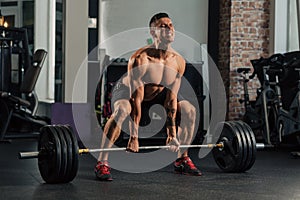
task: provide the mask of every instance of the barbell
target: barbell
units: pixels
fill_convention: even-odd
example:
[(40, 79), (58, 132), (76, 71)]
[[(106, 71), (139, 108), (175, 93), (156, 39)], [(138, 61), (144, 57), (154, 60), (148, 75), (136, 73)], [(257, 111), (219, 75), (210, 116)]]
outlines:
[[(34, 152), (19, 152), (19, 158), (22, 159), (38, 158), (38, 166), (41, 176), (46, 183), (67, 183), (72, 181), (76, 177), (79, 163), (79, 155), (97, 152), (126, 151), (125, 147), (119, 148), (89, 149), (79, 149), (77, 137), (73, 132), (71, 127), (67, 125), (48, 125), (41, 128), (38, 144), (38, 151)], [(212, 153), (215, 161), (219, 168), (225, 172), (244, 172), (250, 169), (254, 164), (256, 157), (256, 150), (259, 149), (264, 148), (269, 145), (256, 143), (254, 134), (249, 125), (241, 121), (229, 121), (225, 122), (222, 122), (217, 128), (221, 129), (221, 134), (216, 144), (183, 145), (180, 145), (179, 148), (213, 148)], [(142, 146), (138, 148), (141, 150), (167, 149), (171, 146), (166, 145), (164, 146)]]

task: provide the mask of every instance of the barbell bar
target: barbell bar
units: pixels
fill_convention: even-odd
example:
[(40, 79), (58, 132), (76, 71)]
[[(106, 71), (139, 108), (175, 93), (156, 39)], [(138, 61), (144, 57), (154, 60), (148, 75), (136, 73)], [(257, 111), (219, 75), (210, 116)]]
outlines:
[[(79, 155), (84, 154), (99, 152), (126, 151), (127, 147), (115, 148), (91, 149), (79, 149), (77, 138), (70, 126), (62, 125), (50, 125), (42, 128), (41, 131), (38, 143), (38, 151), (30, 152), (19, 152), (19, 158), (22, 159), (37, 158), (40, 173), (43, 179), (47, 183), (64, 183), (72, 181), (76, 176), (78, 169)], [(211, 148), (214, 159), (216, 163), (223, 172), (244, 172), (250, 169), (255, 162), (257, 149), (273, 147), (273, 145), (270, 145), (256, 142), (254, 134), (249, 125), (241, 121), (230, 121), (226, 122), (222, 122), (216, 127), (216, 131), (222, 131), (215, 144), (184, 145), (180, 145), (179, 148)], [(138, 148), (141, 150), (168, 149), (170, 145), (166, 145), (162, 146), (142, 146)]]
[[(83, 149), (79, 149), (78, 153), (79, 155), (91, 153), (103, 152), (107, 152), (124, 151), (129, 150), (125, 147), (117, 147), (113, 148), (109, 148), (89, 149), (87, 148)], [(216, 144), (212, 144), (192, 145), (181, 145), (177, 147), (179, 148), (224, 148), (224, 144), (221, 142), (221, 143)], [(36, 151), (32, 151), (34, 152), (19, 152), (19, 159), (29, 159), (38, 158), (40, 152)], [(168, 149), (171, 147), (168, 145), (161, 145), (159, 146), (143, 146), (139, 147), (139, 150), (147, 150), (164, 149)], [(260, 149), (271, 148), (275, 146), (262, 143), (256, 143), (256, 149)]]
[[(90, 153), (105, 152), (125, 151), (128, 149), (125, 147), (116, 147), (114, 148), (109, 148), (91, 149), (86, 148), (84, 149), (79, 149), (78, 153), (79, 155), (84, 154)], [(220, 143), (219, 144), (215, 144), (197, 145), (181, 145), (177, 148), (219, 148), (223, 148), (224, 146), (224, 144)], [(32, 152), (19, 152), (19, 159), (25, 159), (38, 158), (40, 152), (36, 151)], [(139, 150), (147, 150), (164, 149), (168, 149), (172, 146), (166, 145), (162, 145), (160, 146), (143, 146), (139, 147)]]

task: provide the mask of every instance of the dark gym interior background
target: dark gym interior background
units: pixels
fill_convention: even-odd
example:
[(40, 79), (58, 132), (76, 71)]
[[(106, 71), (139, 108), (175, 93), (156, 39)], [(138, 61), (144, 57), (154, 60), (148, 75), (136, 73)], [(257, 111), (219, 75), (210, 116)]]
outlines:
[[(107, 117), (103, 112), (109, 90), (104, 95), (102, 85), (118, 79), (125, 71), (128, 58), (131, 52), (121, 52), (121, 57), (117, 58), (113, 48), (104, 49), (106, 42), (117, 35), (147, 27), (149, 19), (154, 13), (165, 11), (169, 14), (180, 36), (195, 41), (199, 46), (185, 47), (178, 45), (179, 51), (189, 61), (185, 77), (189, 80), (196, 94), (199, 105), (199, 127), (195, 143), (202, 141), (208, 127), (211, 114), (210, 102), (208, 96), (209, 87), (213, 83), (215, 74), (211, 74), (207, 60), (212, 59), (219, 70), (226, 90), (226, 120), (242, 120), (246, 111), (244, 104), (240, 100), (244, 98), (244, 81), (236, 69), (248, 67), (253, 70), (252, 60), (269, 57), (278, 53), (299, 52), (300, 35), (300, 0), (213, 0), (90, 0), (0, 0), (1, 16), (4, 20), (0, 27), (1, 57), (0, 90), (20, 95), (19, 89), (24, 72), (33, 58), (35, 50), (43, 49), (48, 52), (34, 89), (37, 98), (26, 97), (34, 106), (29, 110), (39, 117), (31, 120), (22, 125), (14, 118), (8, 128), (12, 135), (1, 132), (0, 199), (21, 199), (24, 193), (24, 199), (61, 199), (66, 196), (72, 199), (97, 199), (101, 196), (113, 199), (135, 199), (174, 198), (205, 199), (218, 197), (222, 199), (300, 199), (299, 182), (299, 158), (291, 157), (290, 153), (299, 151), (299, 136), (292, 137), (292, 148), (288, 144), (278, 151), (268, 150), (258, 153), (257, 163), (252, 171), (238, 175), (222, 174), (216, 169), (210, 157), (195, 163), (207, 172), (204, 178), (172, 177), (167, 167), (157, 172), (139, 175), (115, 172), (120, 178), (111, 185), (95, 182), (93, 175), (94, 158), (90, 156), (82, 158), (78, 178), (70, 184), (46, 186), (39, 176), (36, 161), (29, 160), (21, 161), (17, 159), (17, 152), (23, 150), (32, 150), (36, 148), (35, 140), (36, 134), (23, 134), (28, 128), (36, 130), (43, 124), (69, 124), (73, 127), (83, 146), (98, 148), (98, 144), (94, 137), (98, 129), (102, 127)], [(262, 82), (255, 76), (248, 84), (249, 99), (255, 101)], [(3, 130), (8, 114), (0, 98), (1, 121), (0, 126)], [(146, 32), (137, 40), (137, 44), (146, 45), (149, 41), (150, 35)], [(191, 194), (186, 196), (181, 193), (189, 193), (188, 189), (183, 189), (175, 184), (181, 181), (192, 187)], [(171, 190), (167, 182), (156, 180), (165, 177), (177, 191), (164, 193), (164, 189)], [(12, 34), (20, 46), (9, 46)], [(202, 76), (194, 72), (194, 66), (203, 73), (207, 82), (203, 82)], [(158, 144), (166, 136), (157, 134)], [(19, 135), (28, 137), (28, 140), (18, 139)], [(126, 42), (117, 47), (126, 49)], [(127, 185), (134, 185), (139, 194)], [(6, 28), (11, 29), (11, 35), (5, 32)], [(111, 63), (110, 67), (103, 70), (107, 63)], [(197, 158), (197, 152), (193, 150), (193, 155)], [(295, 60), (300, 57), (295, 53)]]

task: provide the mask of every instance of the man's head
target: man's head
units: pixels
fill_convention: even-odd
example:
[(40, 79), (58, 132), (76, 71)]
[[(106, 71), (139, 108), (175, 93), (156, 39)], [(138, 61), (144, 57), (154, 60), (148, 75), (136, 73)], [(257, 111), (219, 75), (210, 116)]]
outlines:
[(166, 13), (157, 13), (151, 18), (149, 23), (150, 29), (150, 33), (153, 37), (156, 40), (160, 42), (169, 43), (174, 41), (175, 32), (173, 24), (168, 14)]
[(150, 20), (149, 25), (150, 28), (152, 25), (152, 23), (154, 23), (158, 20), (162, 18), (169, 18), (170, 19), (169, 15), (166, 13), (159, 13), (155, 14)]

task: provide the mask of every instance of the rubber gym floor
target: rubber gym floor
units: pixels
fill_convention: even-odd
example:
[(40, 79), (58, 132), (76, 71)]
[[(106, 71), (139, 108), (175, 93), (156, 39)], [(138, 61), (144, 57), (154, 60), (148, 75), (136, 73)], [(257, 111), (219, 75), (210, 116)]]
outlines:
[(171, 164), (164, 168), (154, 172), (144, 173), (128, 173), (115, 170), (112, 170), (114, 180), (111, 182), (101, 182), (97, 180), (94, 175), (93, 169), (96, 159), (90, 155), (84, 155), (80, 156), (78, 173), (74, 180), (70, 183), (64, 184), (45, 184), (42, 179), (38, 170), (37, 159), (18, 160), (18, 151), (35, 151), (37, 145), (35, 140), (14, 140), (9, 143), (0, 143), (0, 200), (19, 199), (25, 200), (30, 199), (53, 200), (68, 199), (72, 200), (113, 199), (197, 199), (252, 199), (268, 199), (277, 200), (300, 199), (300, 158), (293, 158), (290, 153), (291, 149), (263, 150), (258, 152), (256, 162), (252, 168), (247, 172), (237, 174), (221, 172), (210, 154), (200, 160), (198, 157), (198, 150), (195, 149), (191, 150), (191, 156), (197, 166), (203, 171), (203, 176), (197, 177), (174, 174), (173, 169)]

